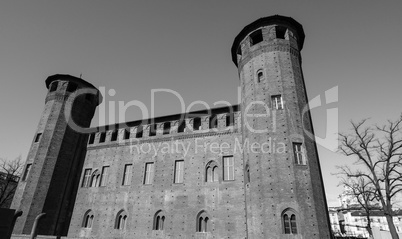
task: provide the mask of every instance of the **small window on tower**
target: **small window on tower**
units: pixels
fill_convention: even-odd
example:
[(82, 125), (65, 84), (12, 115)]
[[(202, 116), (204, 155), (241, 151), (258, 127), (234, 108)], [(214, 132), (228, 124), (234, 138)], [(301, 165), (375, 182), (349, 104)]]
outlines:
[(43, 133), (38, 133), (35, 138), (35, 142), (34, 140), (35, 143), (40, 141), (42, 134)]
[(263, 79), (264, 75), (263, 77), (263, 73), (262, 70), (259, 70), (257, 73), (257, 80), (259, 84)]
[(52, 83), (50, 87), (50, 91), (49, 89), (50, 92), (56, 91), (58, 86), (58, 82), (56, 81)]
[(67, 92), (73, 92), (77, 90), (78, 86), (78, 85), (72, 82), (69, 82), (69, 83), (67, 87)]
[(251, 180), (250, 179), (250, 170), (249, 165), (246, 165), (245, 170), (245, 181), (246, 185), (248, 182), (249, 184)]
[(272, 108), (276, 110), (282, 110), (283, 108), (283, 103), (282, 96), (280, 95), (274, 95), (276, 96), (272, 96)]
[(29, 174), (32, 164), (27, 164), (26, 166), (22, 180), (23, 181), (25, 181), (27, 178)]
[(285, 39), (285, 34), (287, 30), (285, 27), (281, 26), (276, 26), (275, 28), (276, 34), (276, 38), (279, 39)]
[(295, 163), (298, 165), (306, 165), (306, 162), (303, 150), (302, 143), (293, 143), (293, 147), (294, 153)]
[(263, 39), (262, 30), (260, 29), (258, 30), (257, 30), (250, 34), (250, 45), (252, 46), (259, 43), (263, 41)]
[(242, 54), (241, 45), (239, 45), (236, 52), (237, 54), (237, 55), (241, 56)]

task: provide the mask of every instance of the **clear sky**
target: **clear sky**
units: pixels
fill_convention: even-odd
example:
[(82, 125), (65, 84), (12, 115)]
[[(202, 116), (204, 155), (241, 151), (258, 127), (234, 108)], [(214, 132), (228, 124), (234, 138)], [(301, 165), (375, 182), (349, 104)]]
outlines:
[[(277, 14), (292, 17), (303, 25), (306, 35), (305, 45), (302, 51), (304, 75), (309, 98), (313, 98), (336, 86), (339, 93), (338, 102), (312, 110), (313, 122), (317, 136), (325, 137), (327, 109), (337, 107), (339, 111), (339, 130), (346, 131), (349, 127), (349, 120), (371, 117), (372, 121), (381, 123), (388, 119), (396, 119), (401, 112), (402, 38), (401, 1), (286, 1), (222, 1), (102, 1), (2, 1), (0, 5), (0, 106), (1, 118), (0, 157), (12, 159), (20, 155), (25, 159), (34, 135), (43, 108), (46, 91), (44, 81), (47, 76), (60, 73), (79, 76), (97, 86), (115, 90), (116, 95), (106, 97), (106, 102), (140, 100), (150, 107), (151, 89), (166, 88), (177, 91), (184, 99), (187, 105), (196, 100), (202, 100), (211, 105), (221, 99), (237, 104), (237, 88), (239, 84), (236, 66), (231, 62), (230, 48), (235, 37), (244, 26), (261, 17)], [(337, 205), (337, 196), (341, 191), (336, 177), (330, 174), (336, 172), (335, 165), (349, 163), (353, 160), (319, 147), (320, 159), (329, 205)], [(165, 92), (156, 96), (156, 115), (174, 114), (180, 111), (177, 98)], [(139, 111), (131, 110), (125, 120), (140, 118)], [(98, 126), (97, 115), (92, 126)]]

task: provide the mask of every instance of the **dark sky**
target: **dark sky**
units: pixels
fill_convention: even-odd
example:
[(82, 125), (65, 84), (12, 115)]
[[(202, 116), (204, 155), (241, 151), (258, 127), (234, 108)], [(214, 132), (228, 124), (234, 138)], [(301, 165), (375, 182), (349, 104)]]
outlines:
[[(0, 5), (0, 103), (2, 132), (0, 157), (12, 159), (20, 155), (25, 159), (34, 135), (43, 108), (46, 91), (44, 81), (47, 76), (59, 73), (78, 76), (107, 91), (114, 89), (116, 95), (104, 97), (107, 104), (137, 100), (151, 108), (151, 90), (161, 88), (174, 90), (182, 96), (187, 106), (197, 100), (205, 101), (212, 107), (214, 102), (224, 100), (236, 104), (239, 81), (236, 67), (231, 61), (230, 48), (235, 37), (244, 26), (261, 17), (278, 14), (292, 17), (303, 25), (306, 35), (305, 45), (302, 51), (304, 75), (309, 98), (321, 97), (322, 106), (312, 110), (314, 126), (318, 137), (326, 137), (327, 109), (334, 108), (338, 110), (339, 131), (349, 130), (349, 121), (370, 117), (372, 122), (384, 123), (386, 119), (396, 119), (401, 112), (402, 96), (401, 92), (402, 58), (402, 28), (401, 1), (393, 1), (249, 1), (98, 1), (2, 1)], [(337, 187), (338, 179), (330, 173), (336, 172), (335, 165), (349, 163), (353, 161), (323, 147), (319, 146), (320, 156), (328, 200), (331, 205), (336, 205), (336, 198), (342, 189)], [(155, 115), (173, 114), (181, 111), (178, 99), (170, 93), (159, 93), (155, 99)], [(325, 91), (338, 86), (338, 102), (325, 105)], [(131, 120), (142, 117), (139, 111), (132, 110), (123, 118), (116, 117), (116, 122)], [(94, 119), (93, 126), (99, 125), (98, 114)], [(114, 123), (109, 117), (105, 123)]]

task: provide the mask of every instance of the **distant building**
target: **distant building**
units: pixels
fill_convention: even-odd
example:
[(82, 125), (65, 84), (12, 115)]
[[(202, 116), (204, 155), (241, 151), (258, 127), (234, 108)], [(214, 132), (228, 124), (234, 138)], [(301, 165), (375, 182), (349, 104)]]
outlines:
[[(339, 197), (342, 206), (336, 207), (329, 207), (329, 218), (330, 216), (331, 229), (334, 235), (345, 236), (366, 237), (370, 236), (367, 230), (367, 215), (364, 209), (357, 203), (357, 199), (351, 194), (346, 191), (344, 191)], [(382, 231), (389, 231), (388, 223), (384, 214), (380, 209), (381, 208), (378, 203), (373, 205), (373, 208), (370, 213), (371, 228), (377, 228)], [(402, 209), (397, 209), (399, 210), (395, 210), (395, 214), (393, 218), (397, 233), (402, 233)]]

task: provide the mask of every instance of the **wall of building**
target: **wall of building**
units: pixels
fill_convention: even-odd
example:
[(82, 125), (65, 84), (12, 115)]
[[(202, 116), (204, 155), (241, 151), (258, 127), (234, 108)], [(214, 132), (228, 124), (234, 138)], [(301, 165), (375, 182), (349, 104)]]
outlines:
[[(234, 125), (226, 128), (226, 114), (219, 114), (218, 129), (209, 129), (209, 116), (202, 117), (202, 130), (195, 132), (188, 128), (182, 133), (177, 133), (177, 129), (171, 130), (170, 134), (162, 135), (163, 123), (159, 123), (157, 135), (150, 138), (148, 125), (144, 127), (143, 138), (135, 139), (136, 127), (131, 128), (131, 141), (122, 139), (124, 130), (120, 129), (117, 142), (111, 142), (111, 135), (113, 131), (108, 131), (105, 142), (99, 143), (100, 132), (95, 138), (95, 143), (88, 146), (84, 169), (101, 170), (104, 165), (110, 166), (109, 174), (106, 186), (86, 187), (80, 187), (78, 193), (68, 236), (77, 237), (112, 238), (116, 237), (129, 238), (213, 238), (246, 238), (245, 219), (244, 186), (243, 163), (240, 150), (234, 145), (241, 144), (241, 135), (238, 131), (238, 113)], [(223, 181), (223, 156), (234, 156), (234, 181)], [(213, 160), (219, 167), (219, 180), (215, 182), (206, 182), (206, 167)], [(197, 232), (196, 228), (197, 214), (204, 210), (209, 217), (207, 233)], [(175, 165), (175, 160), (184, 160), (184, 183), (174, 183)], [(144, 185), (145, 164), (153, 161), (155, 167), (153, 184), (149, 185)], [(166, 218), (163, 230), (153, 230), (154, 216), (161, 209)], [(126, 229), (115, 229), (115, 224), (118, 213), (123, 210), (128, 214)], [(130, 185), (123, 185), (124, 170), (125, 164), (132, 164), (133, 168)], [(85, 214), (88, 210), (92, 210), (94, 214), (94, 220), (91, 228), (82, 227)], [(230, 146), (222, 152), (209, 147), (214, 144), (219, 145), (226, 144)], [(163, 153), (159, 150), (157, 154), (152, 147), (167, 147), (171, 151)], [(187, 119), (188, 125), (192, 124), (192, 119)], [(172, 126), (177, 125), (178, 121), (173, 121)], [(189, 152), (182, 149), (183, 144)]]

